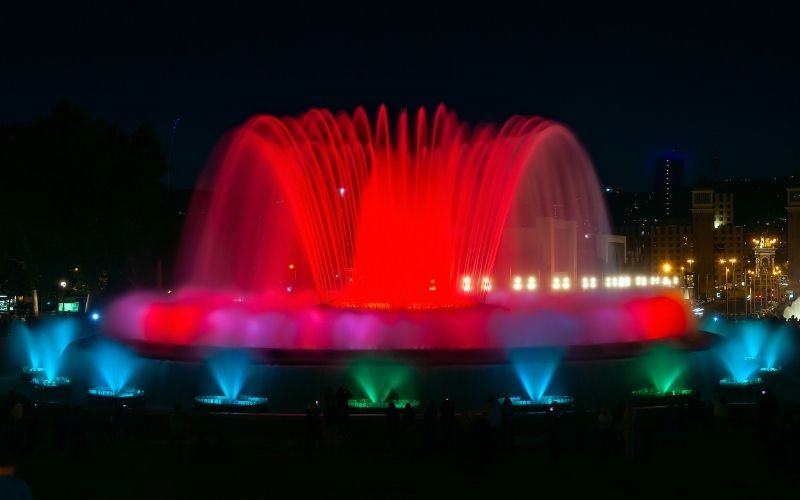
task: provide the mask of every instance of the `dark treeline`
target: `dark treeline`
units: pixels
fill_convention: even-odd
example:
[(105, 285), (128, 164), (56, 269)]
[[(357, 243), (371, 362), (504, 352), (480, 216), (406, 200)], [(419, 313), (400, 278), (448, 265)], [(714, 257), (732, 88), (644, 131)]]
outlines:
[(164, 146), (152, 127), (144, 124), (129, 132), (95, 117), (86, 111), (67, 102), (57, 104), (46, 116), (39, 116), (27, 123), (0, 125), (0, 218), (3, 222), (0, 239), (0, 290), (27, 295), (36, 288), (42, 298), (59, 292), (59, 281), (66, 280), (69, 284), (67, 294), (108, 293), (139, 286), (152, 286), (157, 283), (159, 260), (172, 257), (178, 231), (175, 211), (169, 209), (169, 201), (163, 182), (167, 169), (167, 158)]

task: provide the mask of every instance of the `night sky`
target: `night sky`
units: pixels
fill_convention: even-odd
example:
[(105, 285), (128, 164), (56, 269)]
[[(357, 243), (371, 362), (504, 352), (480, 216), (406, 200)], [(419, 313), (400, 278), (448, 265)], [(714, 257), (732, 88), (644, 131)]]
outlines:
[(568, 2), (527, 3), (522, 7), (487, 1), (483, 9), (465, 10), (469, 2), (436, 7), (399, 2), (393, 7), (377, 1), (344, 10), (329, 1), (321, 5), (295, 1), (283, 5), (260, 2), (257, 7), (230, 8), (222, 3), (207, 11), (196, 3), (146, 11), (136, 3), (120, 3), (85, 12), (66, 7), (0, 14), (1, 77), (0, 82), (0, 122), (24, 121), (46, 111), (60, 99), (68, 99), (127, 129), (143, 121), (152, 123), (168, 143), (171, 124), (179, 116), (173, 151), (174, 176), (188, 188), (220, 134), (256, 113), (297, 114), (314, 105), (346, 110), (362, 104), (373, 112), (382, 101), (393, 111), (443, 102), (468, 121), (501, 121), (513, 114), (539, 114), (567, 123), (586, 145), (604, 184), (647, 190), (651, 186), (653, 158), (674, 146), (686, 156), (689, 180), (710, 171), (710, 156), (718, 148), (724, 176), (787, 175), (800, 171), (798, 110), (800, 86), (798, 16), (782, 7), (767, 8), (760, 1), (674, 8), (652, 2), (613, 7), (607, 2), (572, 4)]

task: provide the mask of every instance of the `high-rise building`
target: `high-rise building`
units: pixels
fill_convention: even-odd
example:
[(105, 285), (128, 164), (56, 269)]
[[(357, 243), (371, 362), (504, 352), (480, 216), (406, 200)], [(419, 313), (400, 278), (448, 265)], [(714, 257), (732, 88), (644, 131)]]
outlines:
[(714, 193), (714, 228), (727, 225), (732, 224), (734, 219), (734, 206), (733, 199), (734, 197), (732, 193)]
[(788, 246), (788, 268), (789, 284), (788, 288), (797, 296), (800, 289), (800, 188), (796, 187), (789, 187), (787, 190), (787, 202), (786, 209), (788, 213), (788, 236), (787, 240)]
[(650, 273), (658, 273), (666, 265), (678, 272), (680, 266), (685, 266), (688, 260), (693, 257), (692, 248), (692, 226), (686, 225), (658, 225), (651, 228), (650, 269)]
[(696, 284), (699, 297), (708, 297), (713, 295), (715, 283), (715, 269), (716, 263), (714, 238), (714, 191), (710, 189), (698, 189), (691, 192), (692, 198), (691, 208), (692, 218), (693, 251), (694, 269), (696, 276)]
[(684, 182), (684, 161), (676, 156), (658, 158), (655, 163), (654, 174), (654, 193), (657, 215), (663, 220), (667, 220), (686, 217), (687, 199), (687, 193)]

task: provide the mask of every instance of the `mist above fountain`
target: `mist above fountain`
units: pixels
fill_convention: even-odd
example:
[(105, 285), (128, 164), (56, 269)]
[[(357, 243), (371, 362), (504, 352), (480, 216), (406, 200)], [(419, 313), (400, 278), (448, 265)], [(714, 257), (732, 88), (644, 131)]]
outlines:
[[(352, 114), (312, 110), (299, 117), (256, 116), (225, 137), (200, 182), (187, 220), (180, 257), (182, 287), (170, 297), (138, 293), (119, 300), (110, 312), (106, 327), (118, 337), (147, 343), (262, 348), (280, 350), (409, 350), (500, 349), (538, 345), (640, 341), (679, 335), (690, 329), (687, 314), (679, 298), (660, 292), (585, 295), (569, 290), (579, 277), (599, 272), (598, 239), (609, 231), (605, 208), (590, 160), (571, 132), (559, 124), (537, 117), (512, 117), (501, 127), (482, 125), (472, 129), (441, 105), (430, 117), (422, 108), (414, 115), (401, 111), (392, 130), (386, 109), (381, 107), (373, 124), (361, 107)], [(557, 293), (530, 294), (538, 283), (552, 283)]]

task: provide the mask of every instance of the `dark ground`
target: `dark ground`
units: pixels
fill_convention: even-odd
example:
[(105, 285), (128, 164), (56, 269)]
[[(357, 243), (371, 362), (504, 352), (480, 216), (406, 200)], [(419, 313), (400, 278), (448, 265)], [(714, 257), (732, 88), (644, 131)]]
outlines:
[[(764, 405), (730, 406), (727, 417), (714, 419), (711, 407), (695, 412), (686, 407), (639, 410), (625, 418), (619, 410), (610, 430), (599, 429), (596, 414), (574, 412), (513, 416), (514, 442), (510, 449), (497, 442), (488, 456), (482, 449), (478, 421), (469, 415), (458, 415), (454, 450), (443, 450), (438, 439), (431, 450), (424, 437), (424, 423), (419, 414), (407, 438), (403, 429), (391, 443), (383, 416), (350, 416), (350, 437), (338, 437), (327, 447), (322, 433), (319, 450), (309, 451), (305, 415), (218, 415), (130, 410), (117, 413), (114, 425), (111, 411), (91, 407), (67, 416), (62, 408), (39, 405), (29, 409), (23, 445), (18, 444), (18, 476), (28, 481), (35, 498), (150, 498), (318, 498), (354, 496), (363, 498), (432, 497), (540, 497), (547, 494), (563, 497), (663, 497), (708, 498), (776, 495), (800, 486), (798, 470), (798, 439), (793, 426), (798, 422), (798, 408), (783, 406), (771, 412)], [(633, 456), (626, 457), (625, 436), (633, 439)], [(14, 436), (6, 429), (3, 448), (8, 450)]]

